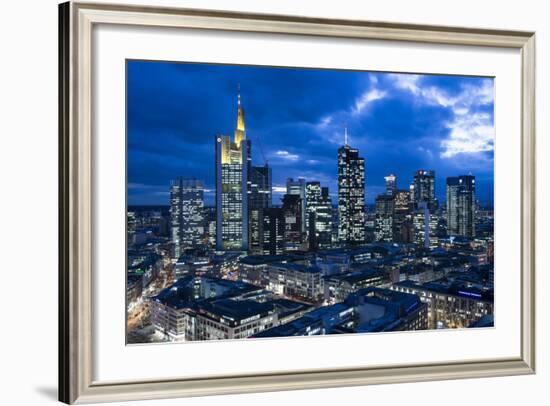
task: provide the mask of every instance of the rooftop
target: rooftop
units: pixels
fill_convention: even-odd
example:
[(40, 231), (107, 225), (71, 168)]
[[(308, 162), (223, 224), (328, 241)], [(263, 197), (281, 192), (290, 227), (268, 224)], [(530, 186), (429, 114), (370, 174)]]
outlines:
[[(235, 281), (203, 277), (186, 276), (177, 280), (174, 284), (164, 289), (158, 294), (150, 299), (152, 300), (177, 309), (188, 307), (194, 307), (197, 303), (214, 298), (218, 299), (232, 297), (244, 294), (262, 289), (258, 287), (241, 281)], [(209, 288), (207, 295), (205, 290)]]
[(258, 265), (279, 262), (283, 262), (292, 259), (288, 256), (284, 255), (250, 255), (240, 259), (240, 263), (251, 265)]
[(274, 305), (268, 302), (264, 303), (251, 300), (243, 300), (221, 299), (222, 300), (217, 300), (201, 303), (200, 310), (201, 313), (207, 312), (211, 315), (227, 319), (237, 323), (254, 316), (259, 315), (265, 315), (274, 310)]
[(273, 262), (272, 267), (280, 269), (289, 270), (298, 272), (309, 273), (320, 273), (321, 269), (314, 266), (310, 266), (296, 263), (285, 263), (277, 262), (279, 263), (274, 263)]

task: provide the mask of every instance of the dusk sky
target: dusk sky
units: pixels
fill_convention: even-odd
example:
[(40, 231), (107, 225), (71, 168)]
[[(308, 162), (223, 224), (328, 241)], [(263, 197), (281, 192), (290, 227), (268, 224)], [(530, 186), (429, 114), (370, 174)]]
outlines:
[(273, 204), (279, 205), (287, 177), (303, 177), (329, 187), (334, 203), (337, 192), (337, 149), (344, 143), (344, 126), (348, 128), (350, 146), (358, 149), (366, 164), (366, 199), (369, 204), (384, 190), (384, 176), (390, 173), (397, 175), (398, 188), (408, 189), (416, 169), (432, 169), (436, 171), (436, 193), (441, 202), (445, 200), (445, 177), (469, 174), (476, 175), (476, 194), (481, 204), (493, 204), (494, 96), (493, 79), (486, 78), (307, 69), (129, 61), (128, 68), (128, 204), (169, 204), (169, 181), (179, 176), (197, 177), (205, 183), (205, 204), (212, 205), (214, 201), (214, 144), (216, 134), (232, 135), (236, 124), (237, 88), (240, 83), (242, 104), (245, 111), (247, 137), (252, 143), (252, 164), (263, 165), (265, 157), (273, 172)]

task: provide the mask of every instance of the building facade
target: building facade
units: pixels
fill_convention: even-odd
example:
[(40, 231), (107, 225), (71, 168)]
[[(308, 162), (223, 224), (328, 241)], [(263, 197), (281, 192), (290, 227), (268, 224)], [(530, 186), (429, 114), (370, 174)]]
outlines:
[(435, 170), (424, 170), (422, 169), (415, 172), (411, 188), (414, 205), (418, 207), (422, 202), (426, 202), (430, 211), (437, 209), (437, 201), (435, 193)]
[(306, 182), (304, 178), (300, 178), (296, 180), (292, 178), (288, 178), (286, 184), (286, 195), (295, 195), (300, 197), (301, 223), (301, 229), (302, 233), (306, 233)]
[(301, 250), (303, 242), (302, 211), (302, 200), (299, 195), (293, 194), (284, 194), (282, 201), (282, 208), (284, 219), (284, 246), (287, 251)]
[(397, 187), (397, 177), (393, 174), (391, 174), (383, 178), (385, 179), (386, 191), (385, 193), (390, 196), (392, 196), (395, 194)]
[(376, 197), (375, 204), (375, 211), (376, 215), (375, 222), (375, 237), (376, 241), (388, 242), (392, 242), (394, 237), (394, 227), (393, 223), (394, 215), (394, 195), (382, 194)]
[(347, 142), (347, 130), (345, 144), (338, 149), (338, 238), (341, 243), (353, 245), (363, 243), (365, 240), (365, 159), (359, 156), (359, 150), (349, 146)]
[(456, 177), (448, 177), (446, 193), (447, 203), (446, 209), (447, 213), (447, 231), (449, 235), (458, 235), (468, 237), (475, 237), (475, 216), (476, 212), (475, 199), (475, 176), (469, 175)]
[(329, 192), (328, 187), (321, 187), (320, 182), (308, 182), (306, 186), (306, 216), (307, 236), (308, 248), (311, 250), (330, 248), (332, 241), (332, 201)]
[(430, 248), (434, 248), (438, 246), (438, 239), (437, 234), (438, 230), (439, 218), (435, 213), (431, 213), (426, 202), (421, 202), (418, 207), (414, 211), (413, 218), (414, 241), (419, 247)]
[(205, 236), (205, 225), (203, 213), (204, 207), (204, 187), (202, 181), (195, 178), (189, 178), (181, 177), (171, 182), (170, 195), (170, 209), (171, 239), (175, 248), (175, 258), (179, 257), (185, 248), (196, 247), (202, 244)]
[(244, 114), (244, 110), (241, 105), (239, 93), (237, 115), (237, 123), (233, 140), (228, 136), (219, 135), (215, 137), (216, 161), (216, 210), (217, 216), (216, 245), (219, 250), (247, 250), (249, 243), (249, 227), (248, 223), (249, 215), (248, 209), (251, 165), (251, 143), (246, 138)]

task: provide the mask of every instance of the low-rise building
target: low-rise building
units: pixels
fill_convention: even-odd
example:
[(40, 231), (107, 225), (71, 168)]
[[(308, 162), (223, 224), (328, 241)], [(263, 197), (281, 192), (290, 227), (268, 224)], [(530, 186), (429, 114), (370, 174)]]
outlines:
[(493, 290), (469, 283), (450, 280), (441, 280), (422, 284), (411, 281), (400, 282), (392, 285), (391, 289), (397, 291), (417, 295), (423, 303), (428, 304), (428, 317), (430, 329), (441, 328), (463, 328), (468, 327), (486, 315), (492, 315), (494, 308), (494, 301)]
[(324, 281), (325, 287), (325, 301), (329, 303), (335, 303), (344, 301), (350, 294), (359, 290), (360, 289), (373, 286), (382, 286), (390, 283), (389, 274), (383, 270), (375, 269), (365, 269), (358, 271), (345, 273), (328, 276), (326, 276)]
[(323, 275), (321, 271), (318, 267), (305, 265), (294, 263), (274, 263), (267, 266), (268, 289), (277, 294), (287, 296), (312, 302), (321, 302), (324, 298), (324, 290)]

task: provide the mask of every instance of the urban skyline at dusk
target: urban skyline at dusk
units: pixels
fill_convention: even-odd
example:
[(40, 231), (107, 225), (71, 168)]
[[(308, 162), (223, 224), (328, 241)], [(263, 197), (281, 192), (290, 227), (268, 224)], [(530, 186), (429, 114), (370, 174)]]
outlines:
[[(296, 69), (128, 62), (128, 182), (126, 300), (128, 343), (195, 341), (437, 329), (494, 327), (494, 217), (492, 205), (493, 175), (493, 83), (491, 79)], [(150, 72), (153, 64), (162, 70)]]
[(442, 203), (445, 199), (445, 177), (471, 173), (475, 174), (477, 183), (476, 196), (481, 205), (493, 206), (493, 80), (488, 78), (398, 74), (326, 70), (128, 61), (128, 204), (133, 205), (169, 205), (169, 183), (177, 176), (195, 177), (203, 181), (205, 206), (214, 206), (215, 184), (212, 136), (219, 134), (231, 134), (235, 124), (237, 88), (240, 84), (243, 103), (247, 114), (247, 136), (254, 145), (252, 164), (261, 165), (266, 161), (272, 169), (273, 204), (279, 204), (286, 189), (286, 179), (290, 177), (319, 181), (329, 189), (334, 203), (337, 191), (337, 173), (336, 150), (344, 143), (344, 128), (348, 129), (350, 143), (360, 150), (365, 159), (366, 172), (365, 187), (367, 205), (372, 205), (375, 198), (385, 189), (384, 177), (391, 173), (396, 175), (399, 189), (408, 188), (416, 170), (423, 168), (436, 169), (436, 196)]

